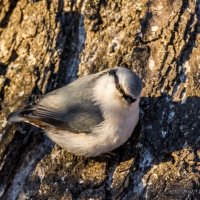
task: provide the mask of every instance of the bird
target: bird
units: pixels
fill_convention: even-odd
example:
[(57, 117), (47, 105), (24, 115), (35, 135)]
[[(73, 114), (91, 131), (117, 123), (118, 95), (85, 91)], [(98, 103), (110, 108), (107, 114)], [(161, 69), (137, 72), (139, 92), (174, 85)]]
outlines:
[(142, 79), (134, 72), (128, 68), (116, 66), (116, 67), (107, 69), (94, 74), (87, 75), (76, 80), (62, 87), (44, 95), (36, 101), (27, 105), (22, 109), (17, 110), (9, 115), (7, 120), (9, 124), (23, 122), (28, 123), (43, 129), (46, 135), (53, 141), (68, 151), (78, 156), (93, 157), (108, 153), (117, 148), (126, 142), (134, 131), (139, 119), (139, 105), (142, 89)]

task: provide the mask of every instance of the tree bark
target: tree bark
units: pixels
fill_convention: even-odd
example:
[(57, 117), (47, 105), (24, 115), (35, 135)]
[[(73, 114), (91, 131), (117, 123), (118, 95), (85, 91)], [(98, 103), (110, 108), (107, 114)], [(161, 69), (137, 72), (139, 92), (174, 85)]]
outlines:
[[(183, 199), (200, 198), (200, 149), (200, 52), (200, 1), (173, 0), (117, 0), (113, 1), (99, 0), (57, 0), (28, 1), (24, 0), (0, 0), (0, 7), (0, 161), (0, 199), (104, 199)], [(69, 83), (78, 77), (116, 66), (116, 65), (130, 68), (141, 76), (144, 85), (141, 103), (140, 122), (129, 141), (121, 147), (114, 151), (115, 155), (87, 159), (75, 156), (54, 144), (39, 129), (27, 124), (9, 125), (5, 121), (9, 113), (38, 98), (43, 94)]]

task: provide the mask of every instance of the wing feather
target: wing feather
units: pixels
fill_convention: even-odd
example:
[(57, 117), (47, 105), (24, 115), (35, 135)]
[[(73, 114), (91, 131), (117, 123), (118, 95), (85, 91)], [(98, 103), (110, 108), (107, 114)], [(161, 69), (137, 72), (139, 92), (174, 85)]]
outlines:
[(31, 105), (26, 106), (20, 113), (20, 116), (22, 116), (28, 120), (40, 121), (48, 124), (54, 127), (59, 129), (63, 129), (71, 132), (80, 133), (78, 132), (90, 133), (94, 127), (101, 123), (104, 119), (101, 111), (99, 107), (95, 103), (93, 99), (92, 93), (94, 82), (96, 79), (96, 75), (92, 75), (85, 77), (81, 78), (74, 82), (66, 86), (56, 90), (47, 94), (36, 104), (31, 106)]

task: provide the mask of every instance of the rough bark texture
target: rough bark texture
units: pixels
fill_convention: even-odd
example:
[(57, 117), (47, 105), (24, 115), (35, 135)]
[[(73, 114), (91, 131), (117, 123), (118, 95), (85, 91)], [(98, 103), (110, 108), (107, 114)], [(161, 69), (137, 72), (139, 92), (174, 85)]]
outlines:
[[(200, 191), (200, 101), (200, 0), (186, 0), (117, 0), (113, 1), (101, 0), (42, 0), (38, 1), (16, 0), (0, 0), (0, 124), (1, 128), (0, 139), (0, 199), (7, 199), (127, 199), (200, 199)], [(6, 125), (6, 118), (10, 112), (39, 97), (40, 95), (66, 84), (80, 76), (96, 72), (116, 65), (128, 67), (134, 70), (142, 77), (144, 84), (143, 97), (141, 101), (141, 112), (140, 122), (129, 141), (114, 152), (115, 156), (87, 159), (74, 156), (52, 143), (40, 130), (29, 125), (20, 124), (16, 126)]]

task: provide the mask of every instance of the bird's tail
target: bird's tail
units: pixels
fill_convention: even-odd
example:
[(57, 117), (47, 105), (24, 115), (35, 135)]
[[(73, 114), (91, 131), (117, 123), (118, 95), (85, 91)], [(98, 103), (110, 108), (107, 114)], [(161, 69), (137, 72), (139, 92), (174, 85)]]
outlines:
[(25, 108), (17, 111), (10, 114), (7, 119), (8, 123), (15, 123), (25, 121), (27, 121), (28, 116), (31, 115), (31, 114), (35, 108), (30, 106), (26, 106)]
[(35, 115), (34, 112), (36, 109), (36, 107), (35, 106), (27, 105), (25, 108), (12, 113), (8, 116), (7, 121), (10, 124), (20, 122), (25, 122), (31, 124), (40, 128), (42, 128), (42, 129), (47, 127), (46, 123), (41, 120), (39, 116)]
[(12, 123), (21, 122), (25, 120), (25, 119), (21, 114), (20, 115), (21, 111), (17, 111), (12, 113), (8, 116), (7, 121), (8, 123)]

